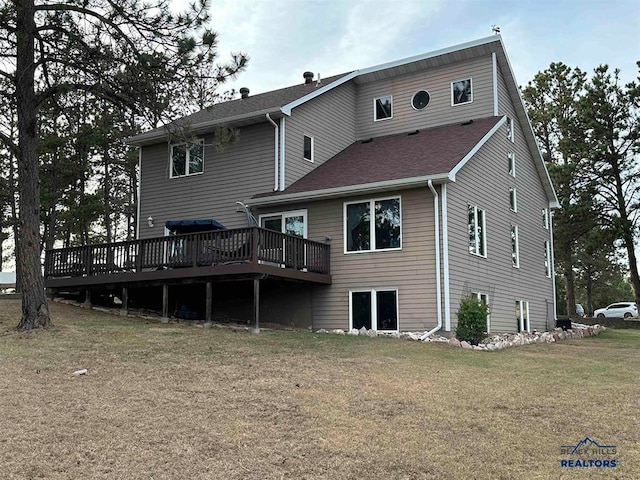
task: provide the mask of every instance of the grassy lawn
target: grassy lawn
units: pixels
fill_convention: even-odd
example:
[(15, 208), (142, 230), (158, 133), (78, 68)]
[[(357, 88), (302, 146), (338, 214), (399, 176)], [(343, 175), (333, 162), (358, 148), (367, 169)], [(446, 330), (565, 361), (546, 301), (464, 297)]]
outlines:
[[(514, 348), (498, 352), (479, 352), (405, 341), (265, 330), (259, 335), (227, 328), (204, 329), (180, 324), (163, 324), (130, 319), (53, 303), (54, 329), (23, 334), (13, 330), (20, 312), (19, 300), (0, 301), (0, 478), (105, 479), (455, 479), (640, 478), (640, 330), (611, 330), (596, 338)], [(560, 446), (574, 444), (587, 436), (603, 444), (618, 446), (616, 469), (560, 469)], [(88, 375), (74, 378), (72, 372), (87, 367)]]

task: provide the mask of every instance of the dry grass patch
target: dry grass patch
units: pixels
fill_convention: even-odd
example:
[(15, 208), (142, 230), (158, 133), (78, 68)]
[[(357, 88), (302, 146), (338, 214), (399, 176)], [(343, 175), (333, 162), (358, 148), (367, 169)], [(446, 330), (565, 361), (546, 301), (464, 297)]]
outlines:
[[(554, 344), (535, 345), (490, 353), (392, 340), (263, 330), (260, 336), (225, 328), (203, 329), (174, 324), (149, 323), (53, 303), (54, 329), (20, 334), (11, 328), (18, 323), (19, 301), (2, 301), (0, 305), (0, 471), (3, 478), (78, 478), (305, 479), (640, 478), (640, 457), (638, 425), (640, 401), (640, 331), (609, 331), (600, 337)], [(587, 437), (618, 445), (620, 466), (613, 471), (560, 469), (559, 446)], [(87, 367), (88, 376), (74, 378), (72, 371)]]

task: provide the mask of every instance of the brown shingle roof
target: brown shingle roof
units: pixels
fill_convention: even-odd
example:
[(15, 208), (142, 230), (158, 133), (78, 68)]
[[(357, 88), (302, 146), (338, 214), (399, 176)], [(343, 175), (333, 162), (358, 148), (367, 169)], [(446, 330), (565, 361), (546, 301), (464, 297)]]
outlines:
[(449, 173), (497, 123), (503, 117), (490, 117), (475, 120), (464, 125), (459, 123), (397, 135), (379, 137), (354, 143), (293, 184), (284, 191), (256, 195), (254, 198), (277, 196), (387, 181)]

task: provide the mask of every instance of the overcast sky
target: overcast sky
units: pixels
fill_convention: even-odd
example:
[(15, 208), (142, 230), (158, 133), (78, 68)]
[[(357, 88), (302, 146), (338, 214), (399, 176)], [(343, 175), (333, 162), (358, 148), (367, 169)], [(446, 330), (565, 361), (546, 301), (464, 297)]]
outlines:
[(213, 26), (220, 36), (219, 50), (222, 60), (231, 52), (242, 51), (250, 56), (249, 67), (237, 80), (221, 89), (249, 87), (252, 94), (303, 82), (302, 73), (309, 70), (323, 77), (376, 65), (462, 43), (491, 35), (491, 26), (498, 24), (519, 85), (525, 85), (539, 71), (558, 61), (590, 71), (602, 62), (621, 69), (623, 81), (637, 78), (638, 72), (635, 62), (640, 59), (640, 1), (515, 0), (509, 1), (457, 0), (212, 0)]

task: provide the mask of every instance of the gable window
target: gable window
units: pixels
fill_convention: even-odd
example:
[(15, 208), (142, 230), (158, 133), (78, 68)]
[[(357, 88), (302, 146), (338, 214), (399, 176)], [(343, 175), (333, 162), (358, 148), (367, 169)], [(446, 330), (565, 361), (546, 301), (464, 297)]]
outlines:
[(515, 170), (515, 152), (509, 152), (508, 155), (508, 171), (511, 176), (515, 178), (516, 175)]
[(514, 142), (515, 138), (514, 133), (514, 126), (513, 119), (509, 117), (507, 117), (507, 138), (513, 142)]
[(529, 311), (529, 301), (517, 300), (515, 302), (515, 312), (517, 323), (517, 328), (518, 332), (530, 332)]
[(384, 331), (398, 331), (398, 292), (394, 289), (382, 290), (370, 289), (372, 290), (354, 291), (350, 291), (350, 296), (349, 300), (350, 308), (350, 329), (359, 329), (363, 327), (369, 329)]
[(512, 266), (519, 269), (519, 232), (517, 226), (511, 226), (511, 234), (512, 256)]
[(548, 230), (550, 226), (549, 217), (549, 210), (546, 208), (542, 210), (543, 224), (544, 228)]
[(344, 221), (345, 253), (354, 252), (364, 252), (382, 250), (394, 250), (401, 249), (401, 206), (400, 197), (348, 203), (344, 203)]
[(411, 100), (411, 104), (413, 109), (417, 110), (421, 110), (427, 107), (430, 101), (430, 94), (425, 90), (418, 90), (413, 96)]
[(203, 155), (204, 145), (202, 141), (191, 144), (175, 144), (171, 145), (170, 164), (171, 162), (170, 177), (172, 178), (197, 174), (203, 173)]
[(303, 156), (304, 159), (313, 163), (314, 159), (314, 139), (310, 136), (304, 135)]
[(393, 115), (392, 95), (386, 95), (374, 99), (374, 121), (378, 121), (388, 119), (392, 119)]
[(470, 103), (473, 101), (472, 83), (472, 78), (467, 78), (469, 79), (464, 79), (455, 81), (451, 83), (451, 102), (452, 106)]
[[(487, 306), (489, 309), (489, 298), (487, 294), (478, 292), (479, 293), (472, 293), (471, 296), (477, 298), (480, 303)], [(488, 309), (487, 311), (486, 324), (486, 332), (490, 334), (490, 313)]]
[(514, 212), (517, 212), (517, 197), (516, 188), (514, 187), (509, 190), (510, 205), (510, 209)]
[(486, 257), (486, 236), (485, 211), (473, 205), (468, 205), (468, 224), (469, 246), (469, 252), (475, 255)]
[(551, 270), (551, 257), (550, 242), (545, 240), (544, 245), (544, 255), (545, 273), (548, 278), (551, 278), (552, 273)]

